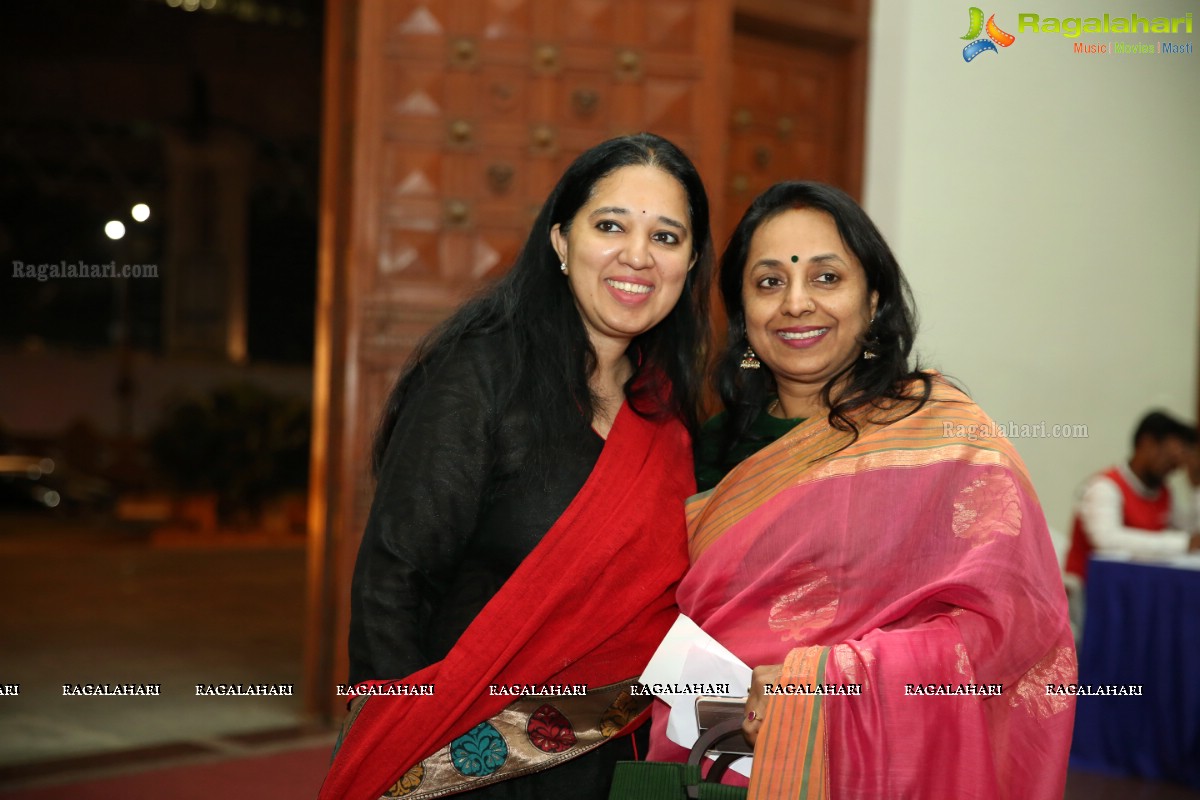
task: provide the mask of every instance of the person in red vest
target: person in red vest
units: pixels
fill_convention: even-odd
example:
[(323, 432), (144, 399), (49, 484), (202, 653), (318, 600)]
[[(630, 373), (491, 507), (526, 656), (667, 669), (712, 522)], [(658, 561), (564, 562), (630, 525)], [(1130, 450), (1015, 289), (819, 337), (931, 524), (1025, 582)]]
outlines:
[[(1145, 416), (1135, 430), (1133, 455), (1127, 463), (1121, 463), (1090, 478), (1085, 484), (1077, 502), (1072, 528), (1072, 541), (1064, 571), (1085, 582), (1089, 556), (1094, 552), (1119, 552), (1145, 558), (1169, 557), (1200, 549), (1200, 535), (1194, 528), (1200, 509), (1200, 460), (1197, 456), (1197, 434), (1195, 429), (1162, 412), (1154, 411)], [(1180, 466), (1186, 466), (1194, 493), (1190, 521), (1173, 505), (1171, 493), (1165, 482), (1167, 476)]]

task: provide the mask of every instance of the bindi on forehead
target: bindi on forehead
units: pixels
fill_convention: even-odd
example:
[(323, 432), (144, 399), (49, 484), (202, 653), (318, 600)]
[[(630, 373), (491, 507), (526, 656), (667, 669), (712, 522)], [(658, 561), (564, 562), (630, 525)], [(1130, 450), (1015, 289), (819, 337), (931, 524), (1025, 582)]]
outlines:
[(797, 255), (792, 255), (791, 258), (791, 262), (796, 264), (799, 260), (799, 256)]

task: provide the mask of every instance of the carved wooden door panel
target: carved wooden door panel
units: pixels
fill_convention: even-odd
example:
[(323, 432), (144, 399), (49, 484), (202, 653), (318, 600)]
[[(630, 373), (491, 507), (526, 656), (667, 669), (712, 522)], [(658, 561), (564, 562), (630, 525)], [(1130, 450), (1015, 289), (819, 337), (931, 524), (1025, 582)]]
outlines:
[(353, 13), (331, 14), (330, 46), (351, 52), (340, 61), (352, 75), (339, 85), (330, 77), (326, 91), (353, 93), (353, 104), (332, 96), (326, 130), (348, 141), (348, 190), (326, 187), (326, 212), (343, 217), (342, 230), (322, 233), (326, 239), (346, 241), (322, 262), (322, 303), (330, 306), (319, 327), (318, 387), (316, 428), (330, 450), (314, 473), (314, 510), (312, 610), (334, 615), (319, 622), (309, 648), (310, 706), (338, 711), (331, 686), (346, 675), (349, 578), (374, 488), (368, 473), (370, 442), (386, 393), (418, 340), (474, 290), (504, 273), (515, 257), (541, 204), (562, 171), (579, 152), (612, 135), (648, 130), (670, 138), (689, 152), (705, 176), (722, 170), (723, 75), (709, 66), (728, 46), (731, 0), (362, 0)]
[(862, 135), (855, 130), (854, 77), (856, 73), (852, 51), (844, 46), (783, 41), (741, 32), (734, 37), (729, 140), (724, 219), (718, 223), (722, 236), (728, 237), (752, 199), (775, 182), (791, 179), (814, 180), (834, 184), (857, 196), (860, 190), (857, 169)]

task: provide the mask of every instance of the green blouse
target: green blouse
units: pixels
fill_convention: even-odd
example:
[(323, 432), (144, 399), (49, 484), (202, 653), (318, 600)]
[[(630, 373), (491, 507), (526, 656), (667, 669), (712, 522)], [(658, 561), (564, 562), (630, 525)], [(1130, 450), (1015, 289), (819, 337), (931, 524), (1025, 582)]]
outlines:
[(727, 422), (727, 412), (723, 411), (716, 415), (703, 425), (695, 443), (694, 462), (698, 491), (702, 492), (712, 488), (738, 463), (780, 438), (802, 422), (804, 418), (779, 419), (769, 414), (767, 410), (776, 398), (770, 397), (744, 436), (735, 443), (727, 459), (721, 461), (720, 452)]

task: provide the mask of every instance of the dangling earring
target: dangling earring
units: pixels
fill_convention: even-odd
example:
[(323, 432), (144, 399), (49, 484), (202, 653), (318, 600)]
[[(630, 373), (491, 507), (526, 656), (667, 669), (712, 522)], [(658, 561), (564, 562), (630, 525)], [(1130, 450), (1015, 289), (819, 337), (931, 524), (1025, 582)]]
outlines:
[[(873, 336), (869, 336), (866, 341), (862, 357), (865, 360), (875, 359), (878, 355), (870, 348), (873, 346), (878, 346), (877, 338)], [(875, 320), (875, 317), (872, 317), (868, 326), (868, 333)]]
[(568, 269), (566, 264), (564, 260), (560, 265), (560, 269), (563, 274), (567, 274)]
[(752, 348), (748, 345), (742, 357), (740, 368), (744, 370), (756, 370), (761, 367), (761, 363)]

